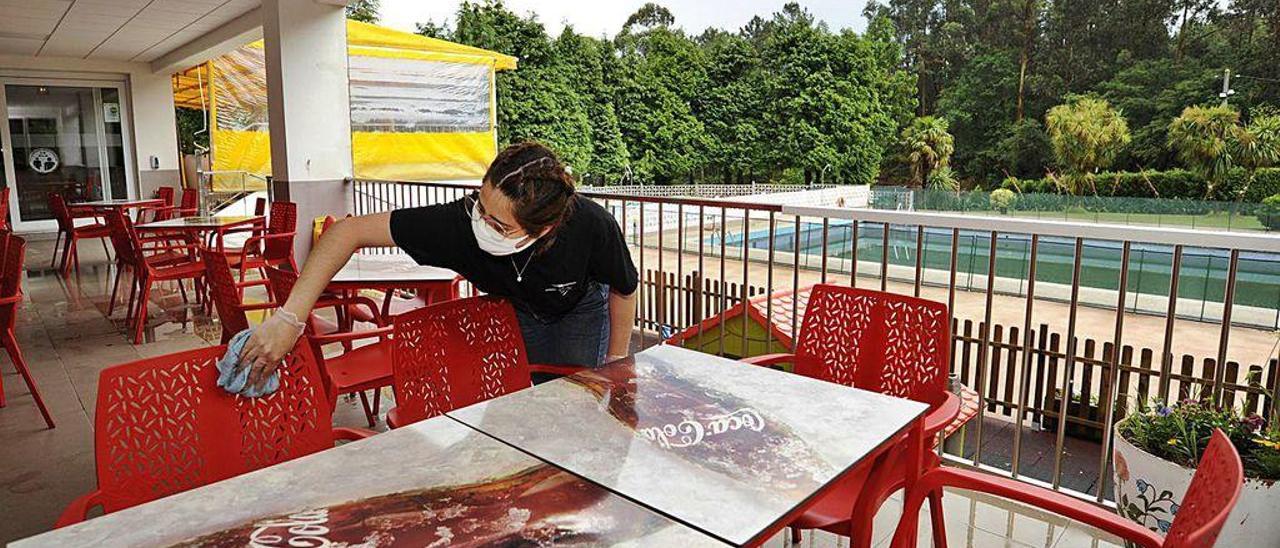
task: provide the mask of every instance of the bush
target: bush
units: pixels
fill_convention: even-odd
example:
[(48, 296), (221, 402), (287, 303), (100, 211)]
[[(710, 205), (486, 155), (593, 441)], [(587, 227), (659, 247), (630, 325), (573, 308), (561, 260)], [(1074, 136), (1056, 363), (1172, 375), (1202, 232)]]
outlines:
[(1018, 196), (1011, 190), (1005, 188), (1001, 188), (992, 191), (989, 198), (991, 207), (996, 210), (1002, 213), (1007, 213), (1017, 200)]
[(1275, 194), (1263, 200), (1260, 206), (1256, 209), (1255, 214), (1261, 224), (1265, 226), (1270, 230), (1280, 230), (1280, 194)]

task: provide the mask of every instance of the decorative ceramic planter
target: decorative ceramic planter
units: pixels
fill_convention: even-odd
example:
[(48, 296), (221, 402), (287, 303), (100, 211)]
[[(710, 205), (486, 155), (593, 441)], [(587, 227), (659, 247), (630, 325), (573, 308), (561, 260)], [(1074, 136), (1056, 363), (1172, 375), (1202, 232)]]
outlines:
[[(1135, 446), (1119, 434), (1123, 422), (1116, 425), (1114, 441), (1114, 482), (1118, 504), (1121, 514), (1158, 533), (1165, 534), (1178, 510), (1195, 471), (1155, 456)], [(1280, 547), (1280, 519), (1276, 509), (1280, 507), (1280, 488), (1272, 481), (1246, 479), (1238, 504), (1230, 515), (1218, 541), (1219, 546), (1241, 546)]]

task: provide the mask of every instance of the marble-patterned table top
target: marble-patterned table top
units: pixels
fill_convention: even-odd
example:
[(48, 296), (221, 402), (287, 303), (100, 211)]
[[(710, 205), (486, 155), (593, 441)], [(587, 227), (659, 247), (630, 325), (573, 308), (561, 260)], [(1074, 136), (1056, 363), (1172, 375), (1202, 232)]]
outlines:
[(630, 359), (454, 411), (450, 416), (548, 462), (732, 544), (744, 545), (778, 524), (783, 517), (911, 425), (927, 409), (924, 404), (750, 365), (664, 344), (644, 351)]
[(457, 275), (453, 270), (431, 266), (418, 265), (409, 255), (399, 254), (376, 255), (372, 254), (355, 254), (332, 279), (332, 283), (342, 284), (397, 283), (445, 282), (453, 280)]
[(16, 548), (40, 546), (302, 546), (343, 545), (379, 546), (520, 545), (724, 546), (718, 541), (652, 512), (587, 481), (531, 457), (444, 416), (353, 443), (13, 543)]

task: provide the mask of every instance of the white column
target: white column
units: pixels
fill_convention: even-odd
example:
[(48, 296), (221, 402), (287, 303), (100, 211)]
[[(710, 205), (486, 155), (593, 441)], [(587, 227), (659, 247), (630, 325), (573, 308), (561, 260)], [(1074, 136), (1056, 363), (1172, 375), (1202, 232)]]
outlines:
[(298, 227), (295, 248), (300, 264), (309, 249), (312, 219), (324, 215), (343, 216), (351, 209), (346, 180), (352, 173), (345, 9), (342, 2), (309, 0), (264, 0), (261, 7), (265, 48), (274, 198), (298, 203)]
[(179, 187), (181, 180), (174, 105), (171, 80), (169, 74), (154, 74), (144, 70), (139, 70), (130, 74), (132, 129), (134, 140), (135, 165), (138, 173), (137, 188), (138, 197), (151, 197), (159, 186)]

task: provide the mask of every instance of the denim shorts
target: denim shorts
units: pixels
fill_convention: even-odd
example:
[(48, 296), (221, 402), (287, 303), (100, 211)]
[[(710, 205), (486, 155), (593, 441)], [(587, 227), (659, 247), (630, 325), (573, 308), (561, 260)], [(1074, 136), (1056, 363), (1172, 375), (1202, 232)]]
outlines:
[(575, 307), (566, 314), (556, 319), (548, 321), (517, 306), (517, 316), (530, 363), (553, 365), (570, 365), (594, 367), (602, 363), (605, 357), (609, 341), (608, 287), (602, 284), (593, 284)]

